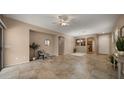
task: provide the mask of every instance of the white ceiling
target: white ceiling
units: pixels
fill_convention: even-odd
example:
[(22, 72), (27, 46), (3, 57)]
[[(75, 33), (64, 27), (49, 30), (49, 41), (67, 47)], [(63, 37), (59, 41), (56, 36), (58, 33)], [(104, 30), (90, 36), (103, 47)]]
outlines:
[(23, 22), (38, 26), (42, 27), (56, 31), (61, 32), (74, 36), (86, 35), (89, 34), (101, 33), (105, 32), (103, 33), (111, 32), (113, 27), (115, 25), (115, 21), (116, 22), (119, 15), (111, 14), (76, 14), (66, 15), (73, 18), (69, 24), (69, 26), (63, 27), (60, 26), (54, 23), (57, 21), (57, 16), (59, 15), (55, 14), (6, 14), (5, 16), (18, 20), (22, 21)]

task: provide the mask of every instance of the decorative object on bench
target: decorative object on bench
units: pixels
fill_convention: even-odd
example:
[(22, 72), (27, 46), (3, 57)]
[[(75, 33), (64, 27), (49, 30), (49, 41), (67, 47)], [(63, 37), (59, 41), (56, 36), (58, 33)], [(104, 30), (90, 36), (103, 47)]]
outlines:
[(56, 56), (52, 55), (49, 55), (51, 54), (47, 53), (43, 50), (39, 50), (38, 53), (38, 59), (44, 59), (42, 60), (52, 58)]
[(118, 39), (116, 43), (116, 45), (118, 52), (119, 55), (124, 55), (124, 37), (118, 37)]
[(43, 59), (44, 61), (45, 55), (44, 50), (41, 51), (40, 49), (38, 52), (38, 59)]
[(44, 61), (45, 57), (46, 59), (49, 54), (44, 52), (46, 51), (43, 50), (39, 50), (38, 53), (38, 59), (43, 59)]
[(35, 43), (34, 41), (30, 46), (31, 49), (33, 49), (33, 56), (32, 60), (36, 60), (36, 55), (35, 54), (36, 50), (41, 46)]

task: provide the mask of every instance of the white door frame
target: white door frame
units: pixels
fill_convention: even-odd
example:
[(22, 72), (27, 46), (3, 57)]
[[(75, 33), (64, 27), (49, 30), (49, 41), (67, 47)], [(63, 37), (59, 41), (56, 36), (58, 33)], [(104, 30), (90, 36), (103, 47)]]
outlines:
[(1, 50), (2, 54), (1, 57), (2, 55), (2, 59), (0, 60), (2, 60), (1, 64), (2, 66), (0, 67), (4, 68), (4, 58), (3, 60), (4, 54), (4, 42), (3, 38), (4, 40), (3, 35), (4, 31), (3, 33), (4, 29), (7, 29), (7, 27), (4, 23), (0, 17), (0, 27), (2, 30), (2, 47), (1, 45), (2, 49), (2, 52)]

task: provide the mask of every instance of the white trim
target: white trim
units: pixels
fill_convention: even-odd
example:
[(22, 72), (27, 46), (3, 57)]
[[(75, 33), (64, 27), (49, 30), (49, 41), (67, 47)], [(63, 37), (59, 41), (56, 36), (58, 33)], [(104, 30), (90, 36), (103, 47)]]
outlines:
[(5, 68), (8, 67), (19, 65), (27, 63), (30, 63), (30, 61), (26, 61), (26, 62), (19, 63), (7, 65), (6, 64)]
[(2, 61), (1, 66), (2, 64), (2, 68), (4, 68), (4, 58), (3, 60), (4, 54), (4, 44), (3, 40), (4, 42), (3, 37), (3, 32), (4, 34), (3, 30), (6, 29), (7, 29), (7, 27), (4, 23), (0, 17), (0, 23), (1, 23), (0, 27), (2, 30), (2, 47), (1, 45), (2, 49), (2, 60), (1, 58)]

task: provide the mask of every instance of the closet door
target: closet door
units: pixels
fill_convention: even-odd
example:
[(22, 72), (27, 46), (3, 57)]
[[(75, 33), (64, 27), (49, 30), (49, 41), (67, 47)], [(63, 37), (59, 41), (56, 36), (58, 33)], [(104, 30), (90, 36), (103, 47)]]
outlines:
[(98, 38), (98, 48), (99, 54), (110, 54), (110, 35), (108, 34), (104, 35), (100, 35)]

